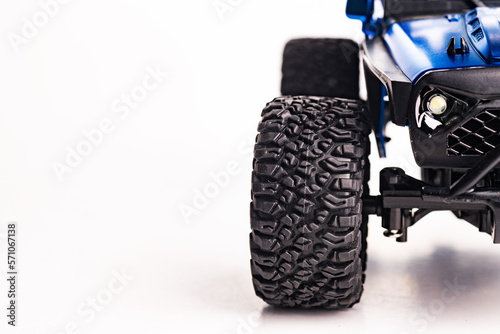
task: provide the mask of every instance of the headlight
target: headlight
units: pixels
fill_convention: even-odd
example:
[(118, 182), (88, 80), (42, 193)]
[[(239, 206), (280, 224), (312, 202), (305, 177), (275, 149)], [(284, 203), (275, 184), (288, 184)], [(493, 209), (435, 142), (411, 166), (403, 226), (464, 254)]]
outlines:
[(444, 113), (447, 110), (448, 104), (446, 97), (442, 95), (438, 94), (436, 94), (430, 98), (427, 104), (428, 110), (434, 115), (440, 115)]
[(435, 134), (461, 121), (466, 117), (469, 110), (478, 103), (477, 99), (455, 93), (450, 93), (435, 87), (425, 87), (417, 99), (416, 114), (417, 126), (430, 135)]

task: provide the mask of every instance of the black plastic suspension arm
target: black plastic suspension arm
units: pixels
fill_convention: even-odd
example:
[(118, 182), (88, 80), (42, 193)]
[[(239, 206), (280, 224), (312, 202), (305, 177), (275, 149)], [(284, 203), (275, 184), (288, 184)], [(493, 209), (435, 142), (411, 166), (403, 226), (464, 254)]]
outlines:
[[(380, 186), (381, 196), (368, 196), (363, 198), (365, 214), (375, 214), (382, 217), (382, 225), (387, 231), (385, 236), (394, 236), (399, 241), (403, 242), (407, 240), (407, 229), (429, 213), (433, 211), (446, 210), (458, 212), (464, 210), (487, 213), (491, 211), (491, 219), (486, 226), (482, 226), (481, 229), (492, 235), (495, 243), (500, 243), (500, 228), (496, 229), (495, 226), (500, 226), (500, 189), (475, 189), (459, 195), (452, 195), (449, 187), (433, 187), (420, 180), (408, 176), (401, 168), (386, 168), (380, 172)], [(469, 189), (466, 184), (476, 185), (475, 178), (465, 176), (455, 184), (463, 184), (465, 189)], [(489, 164), (480, 162), (475, 168), (483, 166), (489, 166)], [(483, 161), (488, 162), (489, 158)]]
[(485, 177), (489, 173), (497, 166), (500, 164), (500, 145), (494, 149), (486, 154), (478, 163), (465, 174), (456, 182), (451, 186), (450, 191), (450, 196), (455, 197), (463, 194), (469, 191)]

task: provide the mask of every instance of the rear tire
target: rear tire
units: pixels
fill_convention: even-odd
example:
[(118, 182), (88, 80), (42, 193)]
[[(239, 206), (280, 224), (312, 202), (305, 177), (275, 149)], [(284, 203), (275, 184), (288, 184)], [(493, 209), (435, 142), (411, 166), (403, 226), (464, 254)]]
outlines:
[(250, 237), (252, 277), (256, 294), (269, 304), (277, 306), (309, 308), (318, 307), (334, 309), (351, 307), (358, 302), (363, 290), (363, 271), (366, 247), (366, 223), (362, 214), (362, 195), (367, 183), (369, 143), (368, 137), (370, 129), (364, 106), (358, 101), (327, 98), (299, 97), (284, 97), (276, 99), (267, 105), (263, 112), (255, 149), (254, 171), (252, 175), (251, 232)]
[(283, 73), (281, 89), (281, 94), (295, 96), (302, 95), (336, 97), (352, 99), (359, 99), (359, 45), (352, 40), (342, 39), (296, 39), (287, 43), (284, 51), (282, 71)]

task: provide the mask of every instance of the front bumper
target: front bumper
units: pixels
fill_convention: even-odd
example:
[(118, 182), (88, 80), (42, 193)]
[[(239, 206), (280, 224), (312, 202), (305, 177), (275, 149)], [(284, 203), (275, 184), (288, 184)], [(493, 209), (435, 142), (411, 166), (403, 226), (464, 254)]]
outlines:
[[(416, 162), (420, 167), (431, 168), (470, 168), (475, 165), (480, 157), (500, 146), (500, 67), (439, 71), (429, 73), (420, 79), (413, 89), (408, 116), (411, 141)], [(418, 111), (422, 91), (429, 88), (440, 89), (449, 93), (467, 97), (477, 102), (464, 112), (453, 122), (441, 126), (435, 131), (431, 131), (422, 124), (421, 116)]]

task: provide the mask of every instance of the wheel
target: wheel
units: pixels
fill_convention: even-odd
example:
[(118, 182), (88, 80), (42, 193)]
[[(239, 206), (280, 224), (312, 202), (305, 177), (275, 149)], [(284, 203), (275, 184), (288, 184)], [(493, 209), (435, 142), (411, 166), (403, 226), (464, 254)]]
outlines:
[(340, 39), (298, 39), (288, 42), (285, 48), (283, 57), (281, 93), (285, 96), (289, 95), (294, 96), (301, 95), (335, 97), (354, 99), (359, 99), (359, 45), (352, 40)]
[(358, 101), (327, 98), (305, 97), (281, 97), (269, 103), (263, 111), (255, 148), (254, 170), (252, 175), (251, 232), (250, 236), (251, 268), (256, 294), (269, 304), (282, 307), (321, 308), (349, 308), (359, 301), (363, 288), (363, 246), (366, 251), (366, 232), (362, 230), (362, 197), (368, 174), (369, 133), (370, 129), (365, 107)]
[[(369, 214), (363, 214), (362, 217), (361, 231), (362, 233), (362, 246), (361, 253), (360, 257), (362, 261), (362, 265), (363, 273), (367, 268), (367, 249), (368, 245), (367, 243)], [(370, 193), (369, 183), (370, 177), (370, 169), (371, 165), (369, 160), (369, 156), (371, 152), (371, 148), (370, 144), (369, 137), (367, 137), (367, 144), (364, 159), (365, 163), (364, 168), (364, 172), (363, 195), (369, 195)], [(363, 280), (364, 282), (364, 275)]]

